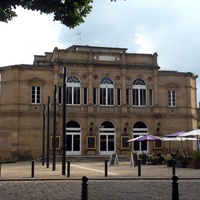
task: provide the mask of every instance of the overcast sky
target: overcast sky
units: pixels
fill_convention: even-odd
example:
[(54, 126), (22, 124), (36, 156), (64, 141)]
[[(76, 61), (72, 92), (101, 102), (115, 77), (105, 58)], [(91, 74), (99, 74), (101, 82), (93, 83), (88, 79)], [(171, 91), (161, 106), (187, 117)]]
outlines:
[[(46, 52), (52, 52), (54, 48), (65, 49), (74, 44), (85, 45), (89, 45), (128, 48), (128, 52), (135, 53), (158, 53), (158, 63), (162, 70), (174, 70), (182, 72), (191, 72), (195, 74), (200, 74), (200, 0), (137, 0), (117, 0), (117, 2), (110, 2), (110, 0), (94, 0), (92, 12), (86, 18), (84, 23), (74, 29), (70, 29), (66, 27), (58, 22), (54, 22), (52, 15), (41, 15), (37, 12), (27, 11), (20, 8), (17, 9), (18, 16), (12, 21), (7, 24), (0, 22), (0, 66), (4, 66), (16, 64), (33, 64), (33, 55), (42, 55)], [(200, 77), (197, 81), (198, 92), (197, 90), (198, 101), (200, 101)]]

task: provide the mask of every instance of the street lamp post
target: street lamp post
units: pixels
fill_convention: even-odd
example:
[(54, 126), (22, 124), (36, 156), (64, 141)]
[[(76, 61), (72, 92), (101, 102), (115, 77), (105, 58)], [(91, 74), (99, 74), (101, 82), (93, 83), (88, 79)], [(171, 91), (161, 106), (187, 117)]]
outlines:
[(64, 67), (63, 82), (63, 122), (62, 137), (62, 175), (65, 175), (66, 173), (66, 67)]
[(54, 114), (53, 123), (54, 127), (53, 136), (53, 161), (52, 170), (55, 171), (56, 167), (56, 105), (57, 101), (56, 100), (57, 91), (57, 87), (55, 84), (54, 89)]
[(44, 166), (44, 161), (45, 147), (45, 105), (44, 103), (43, 110), (43, 128), (42, 143), (42, 166)]

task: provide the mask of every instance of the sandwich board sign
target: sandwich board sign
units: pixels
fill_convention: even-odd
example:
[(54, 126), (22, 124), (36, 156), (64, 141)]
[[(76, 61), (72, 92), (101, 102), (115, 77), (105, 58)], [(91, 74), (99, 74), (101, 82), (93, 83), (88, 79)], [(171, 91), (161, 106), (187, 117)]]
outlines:
[(113, 166), (118, 165), (119, 165), (119, 162), (118, 157), (116, 153), (113, 153), (110, 158), (110, 166), (113, 165)]

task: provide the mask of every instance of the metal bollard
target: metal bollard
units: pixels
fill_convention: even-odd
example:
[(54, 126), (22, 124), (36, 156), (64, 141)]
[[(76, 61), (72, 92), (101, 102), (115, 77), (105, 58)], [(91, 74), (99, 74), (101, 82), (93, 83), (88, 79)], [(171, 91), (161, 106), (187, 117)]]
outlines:
[(68, 163), (67, 168), (67, 177), (70, 177), (70, 161), (66, 162)]
[(31, 167), (32, 165), (31, 170), (31, 176), (33, 179), (34, 175), (34, 161), (32, 161), (32, 163)]
[(109, 176), (108, 175), (108, 169), (107, 160), (105, 160), (105, 177)]
[(1, 161), (0, 163), (0, 178), (1, 176)]
[(176, 172), (176, 163), (175, 159), (172, 159), (172, 175), (176, 174), (175, 170)]
[(179, 196), (178, 185), (179, 184), (178, 181), (178, 176), (175, 175), (175, 173), (172, 177), (173, 182), (172, 183), (172, 200), (179, 200)]
[(82, 191), (81, 200), (88, 200), (88, 187), (87, 189), (88, 184), (88, 182), (87, 184), (88, 178), (85, 176), (83, 176), (82, 179)]
[(141, 176), (141, 160), (138, 160), (138, 176)]

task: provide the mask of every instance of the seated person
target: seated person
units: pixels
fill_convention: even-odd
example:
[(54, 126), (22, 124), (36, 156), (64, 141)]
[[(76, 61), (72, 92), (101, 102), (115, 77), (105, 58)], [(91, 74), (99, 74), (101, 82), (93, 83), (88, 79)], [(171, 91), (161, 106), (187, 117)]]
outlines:
[(183, 150), (183, 155), (184, 157), (188, 157), (188, 152), (185, 150)]

